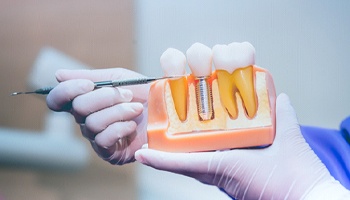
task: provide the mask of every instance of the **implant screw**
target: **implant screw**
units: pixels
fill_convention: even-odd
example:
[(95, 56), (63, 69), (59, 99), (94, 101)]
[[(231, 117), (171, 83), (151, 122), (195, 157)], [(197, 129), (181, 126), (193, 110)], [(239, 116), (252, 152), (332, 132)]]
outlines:
[(197, 109), (199, 117), (199, 120), (203, 121), (210, 120), (214, 118), (213, 112), (212, 99), (212, 91), (210, 86), (208, 82), (208, 77), (197, 77), (198, 81), (198, 82), (195, 87), (196, 89), (196, 95)]

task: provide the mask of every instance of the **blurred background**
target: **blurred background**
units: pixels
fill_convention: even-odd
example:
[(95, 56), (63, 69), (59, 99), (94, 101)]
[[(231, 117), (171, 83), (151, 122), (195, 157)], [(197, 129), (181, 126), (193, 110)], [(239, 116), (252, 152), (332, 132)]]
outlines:
[(295, 1), (288, 3), (273, 0), (263, 1), (231, 1), (227, 0), (209, 1), (120, 0), (90, 1), (29, 0), (24, 2), (0, 0), (0, 103), (0, 199), (177, 199), (228, 199), (214, 188), (210, 188), (190, 179), (156, 171), (136, 164), (130, 164), (123, 166), (113, 166), (101, 160), (93, 152), (89, 145), (81, 136), (77, 127), (70, 116), (53, 114), (47, 109), (44, 98), (33, 95), (10, 97), (11, 92), (26, 90), (54, 81), (54, 71), (59, 68), (97, 68), (124, 67), (152, 76), (162, 75), (159, 63), (159, 57), (169, 46), (185, 52), (190, 45), (196, 42), (200, 42), (210, 47), (217, 44), (248, 41), (256, 47), (256, 64), (270, 71), (274, 77), (277, 93), (285, 92), (289, 95), (302, 124), (333, 128), (337, 128), (342, 119), (350, 114), (350, 93), (348, 77), (350, 70), (348, 66), (350, 55), (350, 3), (346, 1)]
[[(36, 136), (45, 137), (46, 118), (48, 111), (44, 98), (32, 95), (11, 97), (8, 95), (15, 91), (29, 90), (41, 82), (45, 84), (54, 78), (53, 73), (56, 68), (69, 68), (73, 65), (83, 65), (95, 68), (119, 67), (134, 68), (134, 40), (133, 36), (134, 22), (134, 1), (122, 0), (92, 1), (94, 0), (76, 1), (40, 0), (19, 1), (3, 0), (0, 3), (0, 94), (0, 115), (0, 138), (4, 140), (4, 135), (14, 135), (14, 138), (6, 138), (9, 142), (2, 141), (0, 146), (0, 199), (63, 199), (137, 199), (135, 191), (134, 165), (115, 167), (104, 161), (94, 154), (88, 143), (81, 136), (77, 126), (73, 125), (75, 130), (74, 135), (66, 138), (75, 139), (75, 144), (69, 145), (68, 139), (61, 139), (53, 136), (52, 139), (40, 139)], [(37, 76), (31, 77), (34, 68), (51, 61), (56, 63), (53, 68), (43, 72), (37, 72)], [(54, 158), (50, 159), (50, 155), (43, 155), (38, 152), (26, 153), (27, 159), (18, 155), (21, 148), (25, 150), (31, 148), (46, 151)], [(49, 147), (43, 148), (44, 143), (56, 144), (52, 140), (58, 141), (59, 145), (54, 146), (52, 152)], [(3, 146), (13, 141), (14, 146), (22, 141), (26, 144), (5, 148)], [(65, 134), (60, 125), (54, 122), (53, 128)], [(68, 168), (55, 162), (59, 158)], [(30, 140), (38, 146), (26, 146)], [(37, 156), (41, 156), (50, 161), (39, 160)], [(71, 66), (56, 66), (67, 62)], [(76, 154), (76, 158), (64, 159)], [(73, 123), (73, 118), (66, 116)], [(12, 152), (13, 159), (8, 158)], [(67, 149), (64, 153), (58, 152)], [(42, 164), (37, 166), (34, 162)]]

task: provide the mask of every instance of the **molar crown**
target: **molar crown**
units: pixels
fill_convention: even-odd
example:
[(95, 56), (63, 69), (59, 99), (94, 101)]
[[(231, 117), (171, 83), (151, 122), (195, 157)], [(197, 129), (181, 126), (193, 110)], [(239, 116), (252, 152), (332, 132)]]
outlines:
[(248, 42), (236, 43), (238, 42), (234, 42), (227, 45), (215, 45), (213, 48), (213, 61), (216, 69), (219, 70), (225, 70), (229, 73), (232, 74), (234, 70), (255, 64), (255, 48)]
[(253, 72), (252, 67), (255, 63), (255, 50), (253, 46), (248, 42), (238, 43), (235, 42), (228, 45), (215, 45), (213, 48), (213, 60), (215, 67), (217, 70), (218, 81), (220, 93), (220, 97), (223, 104), (232, 118), (236, 118), (238, 115), (235, 93), (239, 92), (242, 99), (248, 116), (252, 119), (255, 115), (257, 110), (256, 96), (254, 86), (254, 76)]

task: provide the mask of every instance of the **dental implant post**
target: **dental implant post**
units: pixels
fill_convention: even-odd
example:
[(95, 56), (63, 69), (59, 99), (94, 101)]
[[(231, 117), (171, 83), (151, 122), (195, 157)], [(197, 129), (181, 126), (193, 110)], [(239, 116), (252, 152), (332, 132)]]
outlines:
[(208, 47), (200, 43), (195, 43), (186, 52), (187, 56), (187, 60), (190, 68), (191, 68), (192, 73), (195, 77), (195, 83), (196, 99), (198, 116), (200, 121), (205, 121), (214, 119), (214, 117), (212, 91), (209, 80), (211, 74), (212, 60), (212, 50)]
[(195, 86), (196, 93), (197, 111), (199, 116), (202, 121), (210, 120), (214, 118), (213, 112), (212, 95), (212, 91), (210, 85), (208, 81), (208, 77), (197, 77), (198, 82)]

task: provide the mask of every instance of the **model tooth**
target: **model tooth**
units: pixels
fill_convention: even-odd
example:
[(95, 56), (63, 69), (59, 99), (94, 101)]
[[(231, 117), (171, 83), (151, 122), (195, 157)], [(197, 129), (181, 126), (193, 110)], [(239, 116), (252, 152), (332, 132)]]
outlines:
[(203, 77), (210, 76), (212, 71), (211, 72), (212, 66), (212, 50), (208, 47), (200, 43), (195, 43), (188, 49), (186, 53), (187, 55), (187, 60), (190, 68), (194, 76), (199, 77)]
[(253, 46), (248, 42), (238, 43), (235, 42), (228, 45), (215, 45), (213, 48), (213, 59), (214, 65), (217, 70), (218, 81), (220, 96), (222, 103), (225, 107), (232, 118), (236, 118), (238, 115), (236, 99), (236, 92), (240, 92), (239, 93), (242, 99), (248, 116), (252, 118), (255, 116), (257, 108), (256, 98), (254, 86), (254, 80), (253, 67), (252, 67), (255, 63), (255, 50)]
[(200, 121), (210, 120), (214, 118), (213, 108), (212, 101), (212, 94), (211, 87), (208, 81), (210, 77), (212, 72), (211, 67), (212, 69), (212, 50), (208, 47), (200, 43), (195, 43), (186, 52), (187, 56), (187, 60), (192, 73), (196, 78), (195, 88), (196, 90), (196, 95), (197, 109)]
[(186, 73), (185, 69), (186, 65), (186, 58), (184, 54), (180, 51), (176, 49), (172, 48), (168, 48), (161, 56), (160, 59), (160, 63), (164, 73), (165, 73), (165, 76), (171, 76), (175, 75), (178, 76), (185, 75)]
[[(180, 51), (176, 49), (172, 48), (168, 48), (162, 55), (160, 58), (160, 63), (166, 77), (167, 76), (181, 76), (186, 74), (186, 69), (185, 71), (186, 63), (186, 58), (184, 54)], [(187, 116), (187, 96), (188, 92), (187, 83), (186, 77), (182, 77), (175, 79), (170, 79), (169, 82), (170, 87), (176, 111), (180, 120), (182, 121), (186, 120)]]

